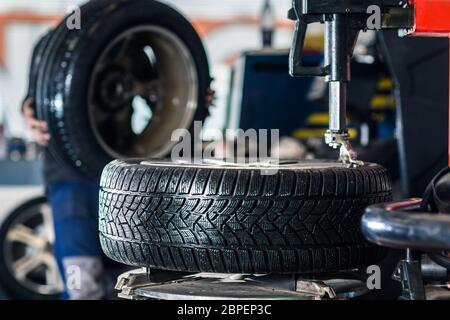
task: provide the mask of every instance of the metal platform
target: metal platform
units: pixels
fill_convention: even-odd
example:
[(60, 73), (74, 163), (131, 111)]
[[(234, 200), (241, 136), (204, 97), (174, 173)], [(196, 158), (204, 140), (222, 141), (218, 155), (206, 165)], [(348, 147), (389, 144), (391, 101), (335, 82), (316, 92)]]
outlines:
[(357, 279), (334, 279), (326, 280), (296, 279), (296, 275), (269, 275), (261, 276), (234, 274), (224, 274), (202, 273), (188, 275), (174, 272), (154, 271), (149, 272), (145, 269), (139, 269), (122, 274), (118, 279), (116, 289), (120, 291), (119, 298), (138, 300), (148, 299), (165, 300), (321, 300), (354, 298), (365, 294), (369, 291), (364, 281)]

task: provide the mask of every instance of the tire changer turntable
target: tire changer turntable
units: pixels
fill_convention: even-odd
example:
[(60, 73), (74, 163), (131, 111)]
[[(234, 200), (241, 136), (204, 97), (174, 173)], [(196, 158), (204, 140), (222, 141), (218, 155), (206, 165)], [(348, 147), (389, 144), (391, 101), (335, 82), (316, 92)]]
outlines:
[[(289, 18), (295, 21), (295, 30), (290, 59), (290, 75), (295, 76), (324, 76), (329, 85), (329, 105), (330, 123), (325, 138), (327, 144), (334, 149), (340, 149), (340, 161), (358, 165), (357, 156), (350, 145), (346, 123), (347, 86), (350, 79), (350, 64), (355, 43), (360, 32), (369, 29), (368, 21), (374, 17), (374, 4), (379, 10), (379, 24), (375, 29), (398, 29), (400, 36), (431, 36), (448, 37), (450, 33), (450, 0), (293, 0), (293, 7), (289, 12)], [(412, 199), (394, 203), (370, 206), (362, 218), (362, 232), (368, 240), (381, 246), (405, 250), (405, 259), (400, 261), (392, 277), (403, 285), (401, 299), (415, 300), (422, 299), (450, 299), (449, 282), (450, 264), (450, 216), (445, 214), (450, 212), (450, 175), (447, 167), (431, 183), (423, 199)], [(234, 300), (257, 299), (284, 299), (311, 300), (356, 298), (369, 292), (366, 283), (367, 275), (362, 273), (331, 275), (320, 277), (299, 277), (295, 275), (268, 275), (262, 276), (219, 274), (190, 274), (144, 269), (121, 274), (115, 288), (120, 291), (119, 297), (127, 299), (219, 299)], [(325, 23), (325, 62), (323, 67), (312, 67), (303, 65), (302, 60), (307, 25), (316, 22)]]

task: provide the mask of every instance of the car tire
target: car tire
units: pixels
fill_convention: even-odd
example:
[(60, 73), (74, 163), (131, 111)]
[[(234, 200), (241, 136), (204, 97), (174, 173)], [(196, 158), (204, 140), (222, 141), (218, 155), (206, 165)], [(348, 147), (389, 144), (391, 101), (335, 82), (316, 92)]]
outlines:
[[(105, 165), (116, 158), (151, 157), (163, 157), (170, 153), (171, 147), (177, 143), (171, 141), (171, 133), (177, 129), (193, 130), (193, 121), (203, 121), (208, 114), (206, 98), (211, 80), (207, 58), (200, 38), (190, 23), (179, 13), (167, 5), (151, 0), (99, 0), (90, 2), (80, 7), (81, 28), (72, 30), (67, 27), (70, 16), (63, 20), (52, 33), (37, 74), (36, 103), (38, 117), (48, 123), (51, 139), (49, 146), (51, 153), (59, 162), (76, 168), (88, 178), (98, 180)], [(136, 133), (131, 130), (135, 98), (143, 98), (148, 106), (151, 119), (141, 133)]]
[(40, 39), (38, 43), (36, 44), (34, 56), (32, 58), (29, 74), (28, 94), (27, 98), (31, 97), (35, 103), (36, 100), (36, 91), (37, 87), (38, 75), (40, 68), (41, 68), (45, 53), (50, 42), (51, 37), (51, 33), (48, 33)]
[[(54, 300), (59, 298), (63, 291), (64, 286), (57, 265), (56, 260), (53, 254), (53, 248), (54, 234), (50, 208), (45, 197), (40, 197), (29, 201), (20, 206), (8, 215), (6, 219), (2, 224), (0, 228), (0, 280), (1, 286), (10, 298), (28, 300)], [(21, 261), (33, 264), (34, 267), (29, 269), (23, 278), (17, 274), (23, 272), (19, 270)], [(38, 255), (42, 255), (42, 262), (34, 264), (33, 259), (37, 259)]]
[(324, 161), (284, 163), (271, 175), (264, 175), (260, 168), (249, 165), (236, 166), (206, 163), (200, 164), (174, 164), (168, 161), (116, 160), (105, 167), (101, 180), (100, 203), (100, 236), (102, 247), (108, 257), (128, 265), (176, 271), (261, 274), (272, 273), (317, 273), (350, 270), (373, 264), (383, 258), (384, 250), (365, 241), (360, 231), (360, 218), (365, 208), (370, 204), (389, 201), (391, 197), (391, 183), (386, 170), (378, 165), (368, 164), (353, 168), (341, 163)]

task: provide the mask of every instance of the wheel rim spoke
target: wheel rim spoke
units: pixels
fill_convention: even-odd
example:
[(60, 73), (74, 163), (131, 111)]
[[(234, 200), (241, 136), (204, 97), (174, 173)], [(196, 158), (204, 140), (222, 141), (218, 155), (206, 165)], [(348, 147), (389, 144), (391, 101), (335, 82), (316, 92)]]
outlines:
[(130, 60), (126, 59), (125, 60), (127, 52), (130, 50), (130, 47), (134, 39), (134, 37), (132, 36), (128, 36), (123, 42), (120, 48), (115, 57), (113, 57), (112, 61), (126, 68), (130, 68), (129, 64)]
[(55, 235), (53, 222), (53, 218), (50, 206), (47, 204), (45, 204), (40, 207), (40, 211), (42, 215), (43, 219), (44, 228), (43, 229), (43, 235), (50, 244), (54, 244), (55, 239)]
[(14, 263), (13, 267), (15, 274), (16, 278), (22, 281), (26, 279), (27, 275), (38, 267), (43, 264), (42, 257), (40, 254), (36, 254), (30, 253), (19, 259)]
[(9, 231), (7, 236), (7, 240), (11, 242), (19, 242), (34, 248), (39, 246), (42, 244), (43, 238), (42, 236), (37, 234), (30, 228), (24, 225), (20, 224), (15, 226)]
[(5, 242), (4, 253), (9, 272), (16, 280), (20, 284), (33, 292), (46, 296), (59, 294), (64, 290), (64, 286), (55, 257), (53, 255), (53, 246), (55, 239), (53, 217), (50, 206), (46, 202), (41, 202), (29, 208), (16, 218), (6, 236)]
[(47, 253), (43, 254), (42, 259), (43, 262), (46, 268), (46, 274), (45, 272), (46, 281), (47, 285), (51, 286), (55, 286), (58, 290), (63, 290), (63, 285), (62, 281), (56, 261), (52, 254), (47, 252)]

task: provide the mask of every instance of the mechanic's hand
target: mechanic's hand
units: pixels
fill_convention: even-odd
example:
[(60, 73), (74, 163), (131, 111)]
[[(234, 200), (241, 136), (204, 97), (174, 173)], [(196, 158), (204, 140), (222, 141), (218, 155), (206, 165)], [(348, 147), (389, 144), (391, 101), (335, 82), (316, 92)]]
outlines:
[(209, 108), (214, 105), (214, 103), (216, 99), (216, 93), (210, 86), (207, 90), (206, 98), (205, 100), (206, 108)]
[(37, 120), (34, 114), (33, 105), (33, 98), (28, 98), (24, 103), (23, 107), (23, 111), (26, 124), (32, 135), (37, 144), (43, 146), (47, 146), (50, 139), (50, 135), (48, 132), (47, 122), (43, 121)]

